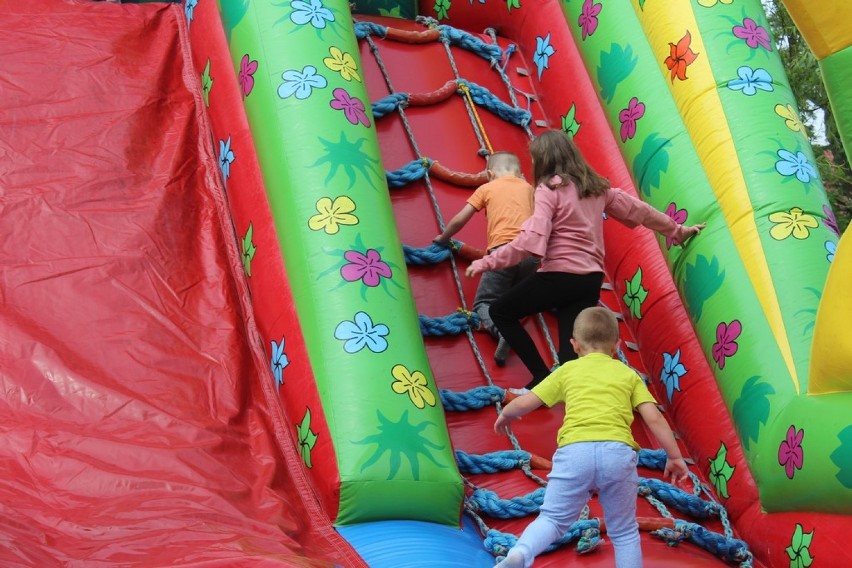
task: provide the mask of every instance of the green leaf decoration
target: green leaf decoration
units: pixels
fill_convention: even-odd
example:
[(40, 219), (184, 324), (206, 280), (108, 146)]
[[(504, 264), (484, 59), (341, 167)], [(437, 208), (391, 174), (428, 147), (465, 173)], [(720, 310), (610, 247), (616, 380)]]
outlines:
[(704, 256), (698, 255), (695, 264), (687, 264), (683, 286), (687, 303), (696, 320), (701, 318), (703, 307), (706, 301), (719, 290), (724, 281), (725, 271), (720, 271), (718, 258), (714, 256), (711, 261)]
[(738, 399), (734, 402), (732, 410), (733, 417), (742, 438), (743, 447), (748, 450), (751, 442), (757, 442), (759, 438), (759, 433), (761, 426), (765, 426), (769, 416), (771, 406), (768, 397), (777, 393), (769, 383), (760, 381), (760, 376), (753, 376), (746, 381)]
[(507, 7), (509, 12), (511, 12), (512, 8), (519, 9), (520, 7), (520, 0), (507, 0)]
[(437, 19), (442, 20), (448, 20), (449, 18), (448, 13), (451, 6), (450, 0), (437, 0), (433, 8), (437, 15)]
[(645, 0), (639, 0), (639, 6), (642, 11), (644, 11)]
[(808, 533), (804, 533), (803, 528), (801, 524), (797, 524), (792, 537), (791, 544), (785, 550), (790, 560), (790, 568), (808, 568), (813, 562), (813, 558), (810, 553), (809, 548), (815, 531)]
[(403, 456), (407, 459), (411, 469), (412, 479), (419, 480), (419, 455), (421, 454), (435, 465), (439, 467), (445, 467), (436, 461), (429, 449), (441, 450), (445, 446), (436, 444), (422, 435), (423, 430), (434, 423), (425, 421), (415, 425), (409, 422), (408, 417), (409, 411), (404, 410), (398, 422), (393, 422), (387, 419), (381, 412), (377, 411), (378, 422), (377, 433), (352, 443), (364, 445), (369, 444), (375, 444), (376, 448), (373, 454), (361, 467), (361, 472), (374, 465), (388, 453), (388, 480), (395, 478), (399, 472)]
[(840, 444), (834, 452), (830, 456), (831, 460), (840, 470), (835, 476), (841, 484), (848, 489), (852, 489), (852, 426), (848, 426), (838, 434)]
[(626, 292), (623, 299), (630, 310), (632, 316), (636, 319), (642, 319), (641, 308), (642, 304), (647, 297), (648, 291), (641, 285), (642, 277), (642, 272), (641, 267), (638, 267), (636, 272), (631, 280), (625, 280)]
[(247, 276), (251, 277), (251, 263), (256, 251), (256, 247), (252, 241), (253, 227), (250, 222), (246, 233), (242, 240), (242, 259), (244, 268)]
[(601, 88), (601, 96), (607, 103), (611, 103), (618, 85), (631, 74), (638, 61), (638, 57), (633, 54), (632, 47), (628, 45), (625, 47), (614, 43), (610, 45), (610, 52), (602, 52), (600, 62), (596, 70), (598, 82)]
[(311, 451), (315, 445), (319, 435), (310, 430), (311, 416), (310, 408), (306, 408), (306, 413), (302, 421), (297, 427), (297, 431), (301, 455), (304, 462), (308, 468), (312, 468)]
[(668, 170), (669, 164), (669, 152), (668, 148), (672, 146), (672, 142), (666, 138), (660, 138), (658, 132), (653, 132), (644, 139), (641, 151), (635, 157), (632, 166), (634, 177), (644, 195), (649, 196), (653, 188), (659, 188), (662, 174)]
[(581, 124), (577, 122), (575, 117), (576, 113), (576, 104), (573, 103), (567, 114), (561, 117), (562, 125), (562, 130), (570, 135), (572, 138), (575, 137), (580, 128)]
[(718, 494), (725, 498), (729, 498), (728, 489), (727, 485), (733, 475), (736, 468), (727, 463), (726, 459), (727, 455), (727, 447), (722, 442), (715, 458), (710, 459), (710, 478)]
[(212, 88), (213, 80), (210, 74), (211, 60), (208, 58), (206, 65), (202, 73), (201, 77), (202, 91), (204, 101), (206, 107), (209, 107), (209, 94)]
[(380, 7), (378, 11), (381, 16), (400, 18), (402, 17), (401, 12), (401, 7), (398, 5), (389, 10)]
[(241, 21), (247, 12), (250, 4), (250, 0), (233, 0), (219, 3), (220, 11), (224, 29), (226, 34), (226, 38), (229, 44), (232, 31), (237, 24)]

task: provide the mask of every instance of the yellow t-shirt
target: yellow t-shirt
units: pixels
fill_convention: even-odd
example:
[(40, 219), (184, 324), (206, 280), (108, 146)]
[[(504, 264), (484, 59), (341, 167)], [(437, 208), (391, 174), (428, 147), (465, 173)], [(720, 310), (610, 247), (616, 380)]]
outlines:
[(507, 174), (480, 186), (466, 202), (479, 211), (485, 208), (487, 220), (488, 250), (511, 241), (519, 234), (521, 225), (533, 213), (534, 199), (534, 190), (531, 185), (521, 178)]
[(590, 353), (576, 360), (565, 363), (532, 390), (548, 407), (560, 402), (565, 402), (565, 417), (557, 437), (557, 445), (561, 447), (571, 443), (593, 441), (618, 441), (640, 449), (632, 436), (631, 427), (634, 417), (633, 410), (644, 402), (657, 403), (638, 374), (620, 361), (602, 353)]

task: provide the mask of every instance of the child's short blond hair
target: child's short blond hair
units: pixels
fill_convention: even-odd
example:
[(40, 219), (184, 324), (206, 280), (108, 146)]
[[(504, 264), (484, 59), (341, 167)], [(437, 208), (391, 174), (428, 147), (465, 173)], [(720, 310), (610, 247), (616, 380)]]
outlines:
[(609, 351), (617, 344), (619, 336), (617, 319), (611, 311), (602, 307), (590, 307), (581, 311), (574, 322), (573, 336), (576, 341), (586, 347), (602, 351)]
[(496, 174), (511, 175), (521, 176), (522, 174), (520, 161), (517, 155), (511, 152), (505, 151), (493, 152), (488, 158), (487, 163), (487, 170)]

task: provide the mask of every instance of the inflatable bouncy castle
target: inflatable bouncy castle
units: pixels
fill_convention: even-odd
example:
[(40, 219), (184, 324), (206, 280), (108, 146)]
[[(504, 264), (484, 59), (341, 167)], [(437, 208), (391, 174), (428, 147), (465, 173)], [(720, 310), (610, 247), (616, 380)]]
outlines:
[[(11, 566), (493, 566), (538, 512), (562, 411), (540, 409), (517, 424), (508, 440), (491, 430), (499, 409), (530, 376), (515, 355), (498, 367), (492, 357), (495, 345), (470, 308), (478, 280), (464, 277), (465, 267), (485, 249), (485, 220), (475, 216), (448, 248), (430, 243), (484, 178), (485, 157), (503, 149), (519, 154), (529, 180), (528, 142), (552, 127), (569, 133), (594, 167), (611, 181), (682, 223), (707, 222), (707, 230), (684, 244), (606, 219), (606, 276), (599, 301), (619, 317), (622, 359), (647, 382), (691, 462), (691, 480), (675, 487), (661, 477), (665, 457), (641, 423), (634, 424), (641, 478), (637, 507), (646, 566), (852, 566), (845, 536), (852, 529), (852, 303), (845, 289), (852, 278), (852, 242), (839, 232), (760, 0), (435, 0), (280, 0), (185, 0), (181, 3), (36, 0), (3, 8), (0, 213), (5, 231), (0, 312), (4, 444), (0, 564)], [(784, 2), (817, 59), (849, 154), (852, 8), (843, 1)], [(614, 556), (596, 498), (537, 566), (613, 566)], [(542, 352), (555, 362), (555, 317), (547, 312), (524, 321)]]

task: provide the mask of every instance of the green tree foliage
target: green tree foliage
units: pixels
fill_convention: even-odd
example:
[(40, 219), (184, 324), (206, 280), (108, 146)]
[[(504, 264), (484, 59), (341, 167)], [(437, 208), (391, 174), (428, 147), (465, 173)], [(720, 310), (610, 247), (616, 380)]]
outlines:
[[(814, 154), (841, 232), (847, 227), (852, 216), (852, 175), (830, 106), (817, 61), (807, 44), (800, 34), (783, 4), (777, 0), (763, 0), (771, 30), (798, 106), (808, 129)], [(824, 123), (826, 142), (814, 139), (814, 126)]]

